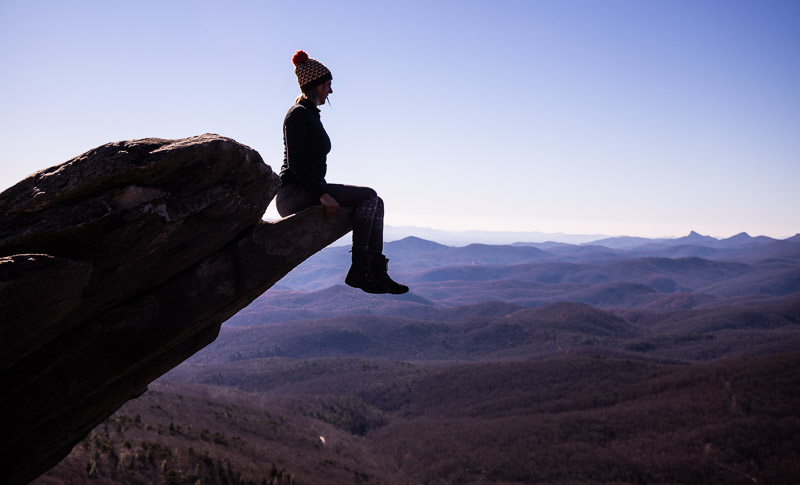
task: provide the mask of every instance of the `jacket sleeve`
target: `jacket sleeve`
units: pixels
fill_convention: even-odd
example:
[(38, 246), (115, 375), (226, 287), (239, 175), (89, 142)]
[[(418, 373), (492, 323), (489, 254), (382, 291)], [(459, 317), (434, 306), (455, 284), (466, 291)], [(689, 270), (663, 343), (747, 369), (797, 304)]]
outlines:
[(286, 147), (288, 167), (301, 184), (318, 198), (326, 192), (325, 182), (314, 175), (306, 150), (311, 126), (308, 113), (301, 109), (295, 109), (287, 116), (284, 123), (284, 135)]

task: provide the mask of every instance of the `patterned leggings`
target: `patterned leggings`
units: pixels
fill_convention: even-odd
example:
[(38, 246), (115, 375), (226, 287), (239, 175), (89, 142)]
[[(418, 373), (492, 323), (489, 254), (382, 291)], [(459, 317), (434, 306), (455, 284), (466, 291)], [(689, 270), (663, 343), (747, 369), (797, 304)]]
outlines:
[[(383, 253), (383, 231), (384, 205), (382, 200), (373, 189), (366, 187), (326, 183), (327, 193), (335, 199), (341, 207), (351, 207), (355, 208), (353, 219), (353, 247), (364, 249), (374, 253)], [(281, 187), (276, 196), (276, 207), (282, 218), (316, 205), (321, 205), (321, 201), (299, 184), (288, 184)]]

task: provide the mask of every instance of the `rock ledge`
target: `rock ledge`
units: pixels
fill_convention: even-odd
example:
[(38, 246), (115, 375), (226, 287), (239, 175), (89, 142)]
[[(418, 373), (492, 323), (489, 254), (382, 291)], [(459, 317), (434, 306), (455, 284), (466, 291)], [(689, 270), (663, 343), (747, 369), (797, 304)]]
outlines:
[(59, 462), (83, 436), (151, 382), (215, 339), (223, 322), (260, 295), (302, 261), (350, 231), (351, 212), (346, 210), (327, 221), (320, 206), (272, 223), (260, 220), (281, 182), (256, 151), (225, 137), (209, 134), (179, 140), (145, 139), (105, 144), (60, 165), (35, 173), (0, 194), (0, 302), (3, 309), (0, 324), (0, 410), (4, 439), (0, 447), (0, 483), (26, 483)]

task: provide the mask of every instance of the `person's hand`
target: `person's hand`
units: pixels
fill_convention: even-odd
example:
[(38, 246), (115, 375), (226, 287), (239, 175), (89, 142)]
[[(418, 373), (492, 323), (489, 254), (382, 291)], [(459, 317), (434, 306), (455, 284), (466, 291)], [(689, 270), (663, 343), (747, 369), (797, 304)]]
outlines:
[(321, 204), (324, 206), (325, 216), (328, 220), (332, 217), (337, 213), (340, 206), (336, 200), (331, 196), (327, 192), (320, 197)]

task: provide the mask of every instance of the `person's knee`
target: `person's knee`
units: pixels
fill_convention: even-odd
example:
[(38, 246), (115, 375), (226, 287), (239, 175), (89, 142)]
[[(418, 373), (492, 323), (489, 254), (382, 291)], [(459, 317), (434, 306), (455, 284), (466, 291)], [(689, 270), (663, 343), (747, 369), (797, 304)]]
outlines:
[(285, 217), (289, 214), (287, 214), (287, 209), (286, 205), (287, 205), (282, 197), (280, 197), (280, 192), (279, 195), (275, 197), (275, 204), (277, 211), (281, 217)]

